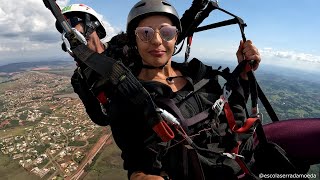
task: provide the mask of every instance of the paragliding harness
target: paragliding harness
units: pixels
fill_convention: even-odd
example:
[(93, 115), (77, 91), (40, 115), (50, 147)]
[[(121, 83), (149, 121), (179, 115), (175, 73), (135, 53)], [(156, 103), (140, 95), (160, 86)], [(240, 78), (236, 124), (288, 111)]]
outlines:
[[(205, 179), (200, 163), (193, 163), (199, 161), (199, 151), (202, 151), (193, 142), (184, 129), (189, 125), (182, 124), (171, 114), (167, 111), (159, 108), (154, 102), (148, 91), (144, 88), (127, 67), (121, 62), (116, 60), (94, 52), (89, 49), (81, 36), (72, 29), (61, 13), (61, 11), (54, 0), (42, 0), (51, 11), (69, 37), (79, 40), (82, 44), (72, 49), (73, 54), (77, 57), (80, 63), (88, 67), (83, 73), (92, 92), (96, 96), (100, 103), (103, 110), (107, 116), (109, 101), (109, 96), (118, 95), (126, 98), (135, 105), (144, 107), (145, 120), (159, 138), (164, 142), (168, 142), (175, 138), (175, 134), (171, 127), (187, 141), (184, 153), (186, 158), (184, 176), (190, 179), (188, 168), (192, 167), (196, 172), (192, 175), (197, 179)], [(211, 109), (218, 114), (224, 111), (226, 115), (230, 129), (235, 133), (246, 133), (252, 126), (256, 131), (259, 141), (259, 145), (255, 154), (257, 161), (260, 159), (266, 160), (269, 155), (265, 154), (270, 152), (265, 152), (266, 147), (273, 150), (275, 154), (282, 158), (286, 164), (284, 167), (288, 167), (289, 163), (296, 173), (294, 166), (290, 162), (283, 150), (278, 146), (267, 141), (264, 134), (261, 123), (260, 116), (258, 116), (257, 103), (252, 103), (256, 108), (254, 116), (247, 119), (243, 127), (237, 127), (232, 112), (228, 103), (228, 98), (236, 86), (232, 85), (230, 82), (237, 78), (245, 63), (240, 63), (233, 73), (229, 74), (227, 80), (227, 85), (224, 86), (224, 92)], [(231, 152), (217, 152), (219, 155), (233, 159), (238, 163), (245, 175), (255, 177), (239, 154), (238, 144)], [(261, 90), (255, 80), (251, 70), (248, 74), (250, 82), (254, 82), (255, 87), (249, 89), (255, 89), (259, 94), (260, 100), (264, 99), (268, 102), (264, 97), (260, 95)], [(213, 9), (217, 9), (221, 10), (216, 3), (210, 1), (204, 10), (205, 14), (209, 14)], [(242, 34), (244, 38), (243, 30), (244, 24), (239, 17), (229, 22), (239, 23)], [(208, 80), (201, 80), (195, 87), (195, 92), (206, 84)], [(201, 118), (195, 117), (188, 121), (190, 125), (200, 122)], [(198, 26), (206, 16), (200, 14), (199, 17), (204, 18), (192, 24)], [(267, 167), (267, 172), (273, 172), (278, 169)], [(179, 115), (179, 111), (175, 111), (173, 105), (170, 111)], [(258, 97), (256, 92), (251, 94), (253, 100)], [(201, 28), (191, 28), (192, 32), (200, 31)], [(204, 112), (198, 116), (206, 116)], [(188, 46), (190, 52), (191, 40)], [(278, 120), (276, 116), (271, 120)], [(269, 114), (271, 110), (266, 107)], [(262, 161), (261, 167), (265, 167)], [(259, 172), (263, 170), (258, 168)], [(221, 23), (225, 25), (228, 23)]]
[[(238, 134), (247, 133), (253, 128), (255, 132), (256, 139), (258, 140), (258, 144), (255, 148), (253, 153), (254, 159), (254, 163), (250, 169), (244, 161), (243, 156), (239, 152), (239, 147), (241, 142), (230, 152), (224, 152), (221, 154), (233, 159), (235, 159), (241, 168), (245, 176), (238, 176), (238, 178), (248, 176), (254, 179), (260, 179), (254, 174), (263, 173), (306, 173), (304, 169), (300, 169), (291, 159), (283, 149), (275, 143), (268, 141), (262, 127), (262, 119), (263, 117), (258, 108), (258, 97), (266, 109), (269, 116), (273, 122), (280, 121), (272, 107), (256, 80), (253, 72), (251, 69), (253, 61), (244, 61), (239, 64), (231, 74), (226, 69), (219, 74), (227, 80), (226, 84), (223, 87), (223, 93), (219, 99), (214, 104), (212, 108), (218, 115), (224, 110), (229, 127), (233, 132)], [(243, 41), (245, 42), (246, 40), (244, 29), (246, 25), (243, 20), (239, 17), (219, 7), (216, 1), (196, 0), (192, 4), (200, 4), (204, 6), (194, 6), (187, 10), (181, 20), (182, 24), (187, 22), (189, 17), (194, 17), (194, 21), (181, 33), (184, 35), (177, 39), (179, 44), (187, 36), (187, 44), (185, 54), (185, 63), (188, 63), (188, 61), (192, 39), (194, 33), (227, 25), (238, 24), (239, 26)], [(238, 89), (236, 79), (240, 77), (240, 73), (245, 69), (247, 73), (250, 86), (251, 102), (251, 113), (250, 117), (246, 108), (247, 117), (249, 117), (244, 123), (242, 127), (237, 127), (232, 111), (228, 103), (228, 98), (232, 92)], [(189, 162), (185, 162), (186, 167), (185, 174), (185, 179), (201, 179), (205, 179), (200, 163), (196, 164), (194, 163), (200, 161), (198, 151), (196, 146), (192, 146), (192, 142), (186, 138), (188, 143), (190, 146), (186, 146), (186, 152), (191, 158)], [(213, 10), (219, 10), (233, 17), (233, 19), (228, 20), (200, 27), (198, 27), (202, 22)], [(188, 167), (191, 167), (197, 172), (190, 178), (188, 175)], [(188, 161), (188, 156), (185, 156), (184, 160)], [(178, 52), (182, 50), (183, 42)], [(199, 122), (198, 118), (195, 122)], [(246, 109), (245, 101), (244, 106)]]
[[(205, 149), (197, 145), (189, 135), (193, 135), (189, 133), (189, 128), (193, 129), (193, 127), (199, 123), (213, 123), (210, 121), (206, 121), (212, 114), (216, 120), (223, 111), (226, 116), (227, 123), (232, 132), (238, 134), (250, 133), (254, 129), (258, 129), (261, 135), (264, 135), (259, 116), (253, 116), (247, 119), (241, 127), (238, 127), (230, 106), (228, 100), (232, 92), (237, 93), (242, 96), (244, 106), (245, 108), (245, 100), (243, 92), (238, 81), (239, 73), (241, 68), (246, 62), (242, 62), (233, 73), (230, 73), (228, 67), (222, 71), (212, 70), (209, 75), (213, 77), (219, 75), (226, 79), (227, 81), (223, 87), (223, 94), (215, 102), (212, 107), (201, 112), (190, 118), (184, 118), (181, 111), (176, 104), (186, 100), (206, 85), (209, 81), (209, 79), (203, 79), (194, 85), (194, 90), (178, 102), (174, 102), (168, 99), (157, 101), (157, 105), (165, 109), (158, 109), (162, 116), (167, 122), (182, 139), (183, 140), (176, 140), (178, 144), (170, 145), (170, 147), (175, 146), (180, 143), (184, 143), (183, 148), (183, 171), (184, 177), (182, 178), (187, 180), (196, 179), (203, 180), (208, 177), (203, 171), (202, 165), (213, 166), (223, 168), (218, 171), (223, 171), (225, 167), (223, 163), (226, 158), (234, 160), (241, 169), (243, 173), (238, 177), (256, 177), (251, 171), (244, 160), (245, 156), (241, 155), (239, 150), (241, 142), (235, 145), (232, 150), (228, 152), (219, 150), (213, 148)], [(209, 162), (206, 158), (206, 154), (210, 154), (217, 157), (217, 162)], [(160, 149), (157, 156), (161, 156), (162, 152), (167, 150)], [(204, 130), (200, 129), (193, 133), (197, 135)], [(262, 136), (263, 139), (266, 136)], [(157, 158), (161, 160), (161, 157)], [(161, 162), (157, 162), (159, 165)], [(194, 171), (190, 171), (191, 168)], [(230, 173), (233, 174), (232, 170)]]
[[(253, 114), (247, 118), (242, 126), (237, 126), (236, 120), (229, 104), (228, 99), (232, 93), (237, 93), (243, 96), (242, 90), (239, 86), (238, 80), (241, 70), (246, 64), (246, 62), (241, 62), (231, 74), (227, 68), (222, 71), (215, 71), (211, 74), (219, 75), (226, 79), (227, 81), (223, 87), (223, 94), (215, 102), (211, 108), (201, 112), (190, 118), (184, 118), (180, 109), (175, 105), (180, 103), (178, 102), (173, 102), (167, 99), (156, 103), (160, 106), (165, 108), (158, 110), (173, 130), (182, 137), (182, 140), (177, 140), (178, 143), (184, 143), (183, 148), (183, 171), (184, 175), (183, 179), (189, 180), (193, 179), (197, 179), (203, 180), (207, 178), (209, 172), (204, 172), (203, 166), (208, 166), (212, 167), (213, 172), (221, 171), (225, 170), (223, 161), (228, 158), (235, 161), (241, 169), (241, 173), (237, 175), (239, 179), (246, 178), (259, 179), (256, 175), (260, 173), (296, 173), (301, 172), (291, 160), (284, 150), (276, 144), (268, 141), (262, 127), (262, 116), (258, 110), (257, 115)], [(229, 151), (222, 151), (217, 148), (205, 149), (193, 142), (194, 135), (187, 132), (197, 124), (206, 121), (212, 112), (216, 118), (223, 112), (225, 114), (229, 129), (235, 134), (252, 134), (258, 140), (258, 144), (252, 152), (248, 154), (242, 151), (246, 141), (242, 142), (240, 141)], [(194, 85), (194, 93), (199, 90), (208, 83), (208, 79), (203, 79)], [(207, 153), (217, 157), (215, 162), (211, 162), (205, 158)], [(161, 149), (161, 144), (157, 156), (168, 150), (166, 149)], [(193, 134), (198, 134), (204, 130), (199, 129)], [(249, 161), (253, 152), (254, 161)], [(216, 168), (222, 168), (219, 170), (213, 170)], [(174, 146), (177, 144), (171, 145), (170, 147)], [(204, 168), (208, 171), (207, 167)], [(217, 177), (213, 175), (211, 177)]]

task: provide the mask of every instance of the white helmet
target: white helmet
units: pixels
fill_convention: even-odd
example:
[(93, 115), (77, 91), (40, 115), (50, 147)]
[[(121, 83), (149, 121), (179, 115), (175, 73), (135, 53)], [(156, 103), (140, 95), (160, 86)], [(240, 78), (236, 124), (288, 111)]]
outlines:
[[(98, 21), (100, 24), (96, 29), (96, 31), (98, 35), (101, 40), (105, 38), (106, 38), (106, 30), (105, 26), (97, 12), (90, 7), (84, 4), (72, 4), (65, 7), (61, 10), (63, 15), (65, 15), (67, 18), (69, 14), (73, 16), (76, 15), (80, 16), (84, 14), (89, 14), (92, 19), (90, 20), (94, 21)], [(59, 32), (62, 33), (63, 31), (62, 27), (56, 22), (56, 27)]]

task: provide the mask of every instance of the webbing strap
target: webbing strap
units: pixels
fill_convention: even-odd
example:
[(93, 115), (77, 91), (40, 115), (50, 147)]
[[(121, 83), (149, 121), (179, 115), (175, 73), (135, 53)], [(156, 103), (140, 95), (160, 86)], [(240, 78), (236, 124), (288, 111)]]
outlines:
[(253, 127), (257, 120), (258, 122), (259, 118), (249, 118), (244, 122), (243, 126), (237, 129), (232, 129), (237, 133), (244, 133), (248, 132), (248, 130), (252, 127)]
[(109, 78), (108, 77), (112, 71), (113, 64), (117, 61), (113, 59), (103, 55), (96, 53), (83, 44), (81, 44), (72, 50), (76, 57), (83, 63), (85, 63), (85, 64), (96, 72), (103, 77)]
[[(186, 119), (183, 116), (180, 110), (172, 99), (158, 99), (158, 102), (167, 107), (169, 111), (174, 113), (178, 118), (183, 128), (187, 131), (189, 126), (193, 125), (205, 119), (209, 116), (209, 112), (210, 108), (207, 109), (190, 118)], [(202, 79), (194, 85), (194, 90), (192, 91), (183, 98), (182, 100), (184, 100), (188, 98), (207, 84), (210, 80), (211, 79)]]
[[(241, 157), (237, 156), (236, 155), (235, 160), (239, 165), (241, 169), (242, 169), (245, 174), (250, 174), (250, 170), (249, 169), (246, 165), (240, 158)], [(239, 149), (240, 143), (238, 143), (238, 145), (234, 148), (231, 150), (231, 153), (237, 154), (239, 153)]]
[[(201, 180), (205, 180), (205, 179), (202, 167), (196, 149), (189, 145), (184, 145), (183, 148), (183, 164), (184, 168), (183, 171), (184, 175), (184, 179), (189, 180), (194, 179)], [(189, 171), (189, 168), (192, 168), (192, 171)]]
[(243, 126), (239, 128), (236, 124), (236, 122), (232, 111), (228, 102), (226, 102), (224, 106), (224, 112), (225, 112), (228, 124), (232, 131), (236, 132), (237, 133), (244, 133), (248, 132), (250, 128), (254, 125), (257, 120), (259, 120), (259, 118), (249, 118), (244, 122)]
[[(244, 133), (248, 132), (250, 128), (254, 126), (257, 121), (260, 125), (262, 124), (259, 122), (259, 118), (249, 118), (244, 122), (243, 126), (239, 128), (236, 124), (234, 116), (231, 110), (230, 106), (228, 102), (226, 102), (224, 106), (224, 112), (225, 112), (228, 124), (232, 131), (236, 133)], [(239, 156), (235, 156), (235, 159), (238, 164), (245, 174), (250, 175), (252, 175), (252, 173), (245, 163)], [(238, 145), (234, 148), (232, 149), (231, 153), (238, 155), (239, 151), (240, 142), (238, 142)]]
[(254, 104), (258, 103), (257, 102), (257, 97), (259, 98), (266, 110), (268, 114), (273, 122), (278, 121), (279, 121), (279, 119), (276, 114), (270, 103), (262, 90), (259, 85), (252, 71), (249, 71), (248, 70), (251, 68), (247, 61), (243, 61), (239, 63), (233, 71), (232, 74), (233, 78), (235, 77), (239, 77), (244, 68), (246, 72), (247, 71), (248, 71), (248, 77), (251, 85), (250, 88), (251, 89), (250, 92), (254, 97), (252, 98), (256, 99), (253, 103)]
[(185, 100), (192, 96), (192, 95), (198, 91), (207, 84), (210, 80), (211, 79), (201, 79), (200, 81), (196, 83), (193, 87), (194, 87), (193, 91), (190, 92), (184, 97), (182, 99), (180, 102), (180, 103)]
[(273, 122), (279, 121), (279, 119), (276, 114), (270, 103), (260, 87), (258, 83), (257, 82), (258, 96), (259, 98), (267, 112)]
[[(257, 82), (252, 70), (250, 70), (247, 74), (249, 82), (250, 87), (251, 101), (252, 112), (251, 113), (255, 115), (258, 113), (257, 111), (258, 97)], [(250, 66), (248, 63), (247, 66)]]
[(193, 125), (197, 123), (202, 121), (203, 120), (207, 119), (209, 116), (209, 114), (210, 108), (206, 109), (205, 111), (203, 111), (192, 117), (187, 119), (185, 119), (185, 123), (188, 127)]

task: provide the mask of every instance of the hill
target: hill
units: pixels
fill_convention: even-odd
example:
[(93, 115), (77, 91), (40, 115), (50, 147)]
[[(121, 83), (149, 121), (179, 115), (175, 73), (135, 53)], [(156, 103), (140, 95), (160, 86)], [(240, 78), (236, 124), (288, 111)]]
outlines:
[(71, 61), (41, 61), (37, 62), (23, 62), (13, 63), (5, 65), (0, 66), (0, 73), (10, 73), (27, 71), (35, 68), (48, 67), (52, 68), (56, 68), (61, 67), (61, 68), (70, 67), (75, 67), (75, 63)]

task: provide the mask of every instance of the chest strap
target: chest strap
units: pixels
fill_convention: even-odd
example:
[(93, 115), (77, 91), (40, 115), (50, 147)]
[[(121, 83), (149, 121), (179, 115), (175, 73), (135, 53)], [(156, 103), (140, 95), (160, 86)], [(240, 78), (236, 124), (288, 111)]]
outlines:
[(185, 118), (185, 123), (187, 127), (189, 127), (208, 118), (209, 116), (210, 108), (209, 108), (205, 110), (190, 118), (186, 119)]

